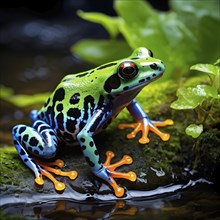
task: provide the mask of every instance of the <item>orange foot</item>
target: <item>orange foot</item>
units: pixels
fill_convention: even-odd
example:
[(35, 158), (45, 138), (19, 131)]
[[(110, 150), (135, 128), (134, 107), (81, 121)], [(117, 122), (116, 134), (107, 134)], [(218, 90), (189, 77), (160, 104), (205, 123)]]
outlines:
[(75, 171), (64, 172), (57, 168), (53, 168), (50, 166), (55, 166), (61, 168), (64, 166), (64, 162), (61, 160), (59, 160), (59, 159), (53, 162), (49, 162), (45, 163), (36, 159), (35, 158), (35, 162), (41, 167), (41, 176), (36, 178), (35, 177), (35, 182), (39, 185), (43, 185), (44, 183), (42, 176), (45, 176), (53, 182), (54, 186), (57, 191), (62, 191), (65, 189), (65, 185), (64, 183), (57, 180), (54, 177), (51, 173), (62, 176), (66, 176), (73, 180), (77, 177), (78, 173)]
[(166, 133), (162, 133), (157, 127), (161, 127), (169, 125), (172, 125), (174, 122), (170, 119), (168, 119), (164, 121), (152, 121), (147, 118), (143, 118), (141, 122), (134, 123), (128, 124), (119, 124), (118, 128), (121, 129), (129, 128), (133, 128), (134, 130), (126, 136), (129, 139), (135, 138), (138, 132), (141, 131), (142, 131), (142, 136), (139, 140), (140, 145), (141, 144), (144, 144), (149, 143), (150, 139), (148, 137), (149, 130), (153, 132), (159, 136), (163, 141), (165, 141), (169, 140), (170, 136), (170, 135)]
[(107, 151), (106, 154), (107, 157), (105, 163), (103, 164), (107, 169), (110, 172), (111, 182), (108, 183), (113, 187), (116, 196), (118, 197), (122, 197), (124, 194), (124, 188), (118, 186), (114, 179), (115, 178), (120, 178), (127, 179), (133, 182), (136, 181), (136, 173), (135, 173), (131, 171), (127, 173), (117, 172), (115, 170), (116, 168), (121, 166), (125, 164), (131, 164), (133, 161), (131, 157), (127, 155), (124, 155), (122, 159), (119, 161), (113, 164), (110, 164), (111, 161), (114, 156), (115, 156), (113, 152), (109, 151)]

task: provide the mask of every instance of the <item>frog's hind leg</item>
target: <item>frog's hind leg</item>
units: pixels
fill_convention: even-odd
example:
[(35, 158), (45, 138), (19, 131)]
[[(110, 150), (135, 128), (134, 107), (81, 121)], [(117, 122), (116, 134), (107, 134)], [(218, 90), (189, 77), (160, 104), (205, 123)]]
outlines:
[[(54, 156), (56, 151), (56, 147), (57, 141), (53, 141), (56, 139), (50, 139), (52, 138), (44, 139), (46, 138), (44, 132), (43, 134), (38, 132), (39, 128), (39, 126), (37, 131), (33, 126), (33, 128), (25, 125), (16, 125), (12, 130), (12, 134), (14, 142), (14, 144), (22, 160), (34, 173), (36, 178), (35, 177), (35, 182), (39, 185), (43, 185), (44, 183), (42, 176), (45, 173), (43, 168), (38, 164), (35, 161), (32, 156), (32, 155), (36, 156), (43, 157), (47, 156), (49, 158)], [(46, 123), (44, 123), (40, 121), (39, 120), (38, 125), (42, 125)], [(46, 143), (46, 140), (51, 143), (50, 145)], [(46, 150), (44, 149), (49, 149), (50, 147), (50, 152)]]
[(42, 163), (37, 159), (33, 159), (31, 155), (35, 156), (39, 158), (49, 159), (54, 157), (56, 153), (57, 145), (58, 141), (55, 132), (45, 122), (38, 120), (33, 123), (33, 128), (28, 126), (22, 125), (15, 126), (12, 131), (15, 146), (22, 160), (34, 173), (36, 177), (35, 182), (39, 185), (43, 185), (44, 183), (42, 176), (45, 176), (51, 180), (54, 184), (56, 190), (61, 191), (65, 189), (64, 183), (57, 181), (50, 172), (54, 173), (58, 175), (67, 176), (71, 179), (75, 179), (77, 175), (76, 171), (68, 172), (59, 171), (59, 169), (54, 169), (49, 166), (54, 165), (61, 167), (62, 162), (60, 160), (56, 163), (55, 161), (53, 164), (46, 165), (46, 163)]
[(39, 165), (34, 162), (33, 158), (29, 156), (29, 155), (25, 149), (22, 145), (21, 142), (24, 142), (22, 136), (18, 136), (16, 135), (18, 131), (20, 134), (20, 130), (23, 129), (27, 129), (24, 126), (20, 125), (13, 127), (12, 133), (14, 144), (19, 155), (22, 160), (34, 173), (36, 178), (35, 179), (35, 183), (36, 181), (39, 185), (43, 185), (44, 183), (44, 182), (41, 176), (41, 169)]

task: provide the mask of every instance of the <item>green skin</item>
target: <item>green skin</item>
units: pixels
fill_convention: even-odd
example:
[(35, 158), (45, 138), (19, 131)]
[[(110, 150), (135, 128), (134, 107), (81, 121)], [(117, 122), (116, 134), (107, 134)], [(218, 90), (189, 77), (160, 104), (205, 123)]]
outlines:
[(151, 122), (142, 108), (134, 99), (144, 86), (148, 84), (162, 75), (165, 68), (163, 64), (160, 60), (153, 58), (152, 52), (144, 48), (137, 48), (128, 58), (119, 60), (105, 64), (89, 71), (65, 76), (40, 111), (33, 110), (30, 115), (32, 123), (32, 127), (24, 125), (18, 125), (14, 127), (12, 132), (14, 143), (19, 154), (24, 163), (35, 173), (36, 178), (41, 177), (43, 168), (32, 159), (32, 155), (38, 158), (50, 159), (56, 155), (57, 147), (61, 141), (68, 145), (78, 142), (80, 145), (85, 158), (94, 174), (111, 184), (114, 180), (111, 176), (111, 171), (101, 163), (99, 154), (95, 145), (93, 138), (94, 134), (98, 133), (103, 129), (126, 107), (131, 114), (135, 121), (140, 122), (141, 121), (149, 126), (153, 126)]

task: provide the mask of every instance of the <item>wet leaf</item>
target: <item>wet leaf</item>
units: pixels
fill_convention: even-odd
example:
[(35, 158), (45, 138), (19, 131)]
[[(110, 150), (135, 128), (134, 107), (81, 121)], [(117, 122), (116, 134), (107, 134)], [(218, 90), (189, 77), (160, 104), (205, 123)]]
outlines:
[(106, 15), (102, 13), (90, 12), (84, 12), (81, 10), (77, 11), (77, 13), (81, 18), (82, 18), (89, 21), (103, 25), (103, 26), (108, 32), (110, 34), (111, 38), (115, 38), (117, 35), (119, 31), (118, 28), (117, 23), (120, 18), (116, 17), (111, 17)]
[(108, 62), (126, 57), (130, 55), (131, 51), (128, 46), (126, 42), (122, 40), (109, 40), (111, 41), (105, 40), (82, 40), (72, 47), (71, 50), (73, 53), (79, 56), (84, 60), (90, 63), (92, 63), (96, 65), (100, 65)]
[(209, 75), (220, 75), (220, 68), (217, 66), (210, 64), (198, 64), (191, 66), (190, 70), (191, 68), (191, 70), (195, 70), (203, 72), (208, 74)]
[(193, 109), (202, 104), (205, 99), (210, 97), (214, 98), (218, 98), (217, 90), (214, 88), (210, 86), (206, 85), (197, 85), (196, 87), (180, 88), (178, 89), (177, 93), (178, 99), (171, 104), (171, 108), (179, 110), (184, 109)]
[[(220, 67), (216, 65), (208, 64), (198, 64), (194, 65), (189, 69), (194, 70), (200, 71), (205, 73), (209, 76), (211, 81), (211, 85), (219, 92), (220, 92)], [(220, 61), (218, 60), (215, 62), (217, 63)]]
[(194, 124), (190, 124), (185, 130), (186, 134), (193, 137), (194, 138), (196, 138), (200, 136), (200, 135), (203, 131), (203, 126), (202, 124), (198, 125)]

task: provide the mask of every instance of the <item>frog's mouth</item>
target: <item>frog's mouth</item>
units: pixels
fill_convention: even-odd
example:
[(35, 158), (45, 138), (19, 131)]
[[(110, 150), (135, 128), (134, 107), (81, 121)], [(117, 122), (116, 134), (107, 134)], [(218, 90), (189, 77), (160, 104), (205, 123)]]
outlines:
[(138, 90), (140, 91), (141, 89), (149, 84), (154, 81), (161, 77), (162, 77), (162, 76), (164, 72), (164, 71), (159, 72), (161, 73), (155, 74), (155, 73), (150, 76), (144, 77), (141, 79), (139, 79), (137, 84), (135, 85), (125, 86), (123, 89), (123, 93), (125, 93), (129, 91)]
[(162, 77), (162, 76), (164, 72), (165, 71), (162, 71), (158, 73), (153, 73), (152, 75), (145, 77), (144, 77), (140, 80), (139, 81), (140, 86), (145, 86), (161, 77)]
[(150, 76), (144, 77), (138, 81), (140, 82), (137, 83), (137, 85), (131, 86), (128, 88), (130, 90), (141, 89), (146, 86), (150, 83), (158, 79), (163, 76), (164, 71), (159, 72), (158, 74), (154, 73)]

